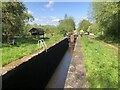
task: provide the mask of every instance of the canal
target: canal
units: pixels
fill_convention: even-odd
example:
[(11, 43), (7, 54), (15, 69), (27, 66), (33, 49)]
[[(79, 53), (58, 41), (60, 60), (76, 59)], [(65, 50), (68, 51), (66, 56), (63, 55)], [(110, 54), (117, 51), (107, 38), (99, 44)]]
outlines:
[[(69, 43), (69, 39), (67, 38), (65, 38), (65, 39), (61, 41), (55, 45), (51, 47), (47, 51), (44, 51), (41, 53), (35, 56), (28, 61), (23, 63), (15, 68), (9, 71), (5, 74), (2, 77), (2, 87), (3, 89), (14, 88), (33, 88), (64, 88), (66, 78), (69, 67), (72, 57), (72, 55), (74, 48), (75, 43), (76, 42), (72, 43)], [(77, 36), (76, 38), (75, 36), (75, 40), (76, 41)]]
[(64, 88), (66, 78), (69, 67), (71, 60), (74, 47), (75, 46), (69, 46), (69, 47), (63, 57), (60, 63), (56, 69), (54, 73), (48, 83), (46, 87), (47, 88)]

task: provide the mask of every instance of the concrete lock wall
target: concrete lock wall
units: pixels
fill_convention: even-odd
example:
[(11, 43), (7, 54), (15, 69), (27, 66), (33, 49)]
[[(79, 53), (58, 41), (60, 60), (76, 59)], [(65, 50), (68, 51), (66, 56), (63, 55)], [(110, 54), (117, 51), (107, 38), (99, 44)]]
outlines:
[(8, 88), (45, 88), (46, 85), (54, 72), (56, 68), (60, 62), (65, 53), (68, 48), (68, 39), (66, 38), (47, 50), (47, 52), (44, 51), (38, 55), (32, 58), (28, 61), (23, 63), (17, 67), (12, 70), (8, 72), (4, 75), (2, 77), (3, 81), (2, 79), (2, 87), (3, 89)]

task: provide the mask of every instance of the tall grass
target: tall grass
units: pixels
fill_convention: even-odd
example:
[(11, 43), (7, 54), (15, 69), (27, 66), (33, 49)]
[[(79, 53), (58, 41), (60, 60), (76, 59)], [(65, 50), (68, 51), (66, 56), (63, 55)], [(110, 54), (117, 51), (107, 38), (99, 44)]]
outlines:
[[(16, 45), (14, 46), (10, 46), (6, 43), (3, 43), (3, 46), (1, 50), (2, 50), (2, 64), (3, 66), (11, 62), (24, 56), (32, 53), (38, 50), (39, 50), (38, 45), (36, 44), (38, 44), (36, 39), (30, 38), (18, 38), (20, 37), (16, 38)], [(56, 42), (57, 41), (58, 41), (63, 37), (60, 35), (54, 35), (56, 36), (51, 37), (53, 36), (44, 37), (46, 38), (44, 39), (47, 45), (48, 46), (49, 46)]]
[(117, 88), (118, 86), (118, 49), (116, 49), (103, 42), (93, 39), (91, 39), (87, 37), (82, 37), (80, 40), (82, 46), (82, 50), (84, 54), (84, 60), (85, 60), (84, 62), (86, 66), (86, 74), (89, 86), (89, 88)]

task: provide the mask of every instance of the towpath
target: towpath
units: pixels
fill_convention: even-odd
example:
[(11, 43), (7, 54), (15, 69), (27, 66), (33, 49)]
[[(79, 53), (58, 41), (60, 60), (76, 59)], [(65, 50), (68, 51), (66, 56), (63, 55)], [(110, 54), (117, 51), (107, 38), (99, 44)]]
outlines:
[(80, 37), (78, 37), (77, 41), (76, 39), (76, 44), (74, 50), (73, 55), (70, 66), (68, 72), (67, 79), (66, 77), (66, 82), (64, 88), (87, 88), (88, 87), (86, 77), (86, 71), (84, 63), (83, 54), (81, 50), (82, 46), (80, 44)]

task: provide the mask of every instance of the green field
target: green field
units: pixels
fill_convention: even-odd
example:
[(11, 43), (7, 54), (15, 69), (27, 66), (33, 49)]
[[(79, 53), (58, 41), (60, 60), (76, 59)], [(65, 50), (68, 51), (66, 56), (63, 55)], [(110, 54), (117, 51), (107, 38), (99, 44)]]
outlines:
[[(2, 66), (3, 66), (9, 63), (22, 57), (29, 54), (33, 53), (38, 50), (39, 50), (38, 46), (37, 39), (33, 39), (32, 37), (30, 38), (31, 37), (27, 38), (20, 38), (18, 37), (14, 40), (16, 40), (16, 45), (15, 46), (11, 46), (6, 43), (3, 43), (2, 46), (2, 50), (1, 48), (2, 52)], [(48, 36), (44, 38), (46, 39), (44, 39), (47, 45), (48, 46), (49, 46), (63, 38), (61, 35), (58, 35), (54, 36)]]
[(82, 37), (81, 39), (80, 37), (80, 41), (82, 48), (82, 49), (84, 56), (84, 61), (86, 68), (86, 75), (88, 82), (89, 89), (90, 88), (117, 88), (118, 86), (118, 49), (116, 47), (112, 47), (112, 46), (105, 43), (101, 41), (94, 39), (93, 39), (86, 37)]

